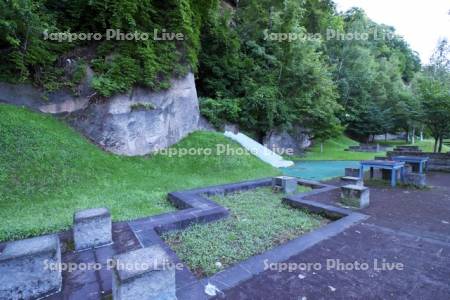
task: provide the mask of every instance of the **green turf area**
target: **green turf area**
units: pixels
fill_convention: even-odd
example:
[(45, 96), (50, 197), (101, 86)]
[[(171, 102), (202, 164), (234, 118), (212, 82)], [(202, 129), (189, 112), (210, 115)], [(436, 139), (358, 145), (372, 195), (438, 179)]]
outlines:
[[(327, 220), (317, 215), (311, 215), (302, 210), (293, 208), (281, 203), (282, 194), (272, 192), (271, 188), (259, 188), (259, 189), (212, 198), (217, 202), (231, 210), (229, 218), (216, 222), (202, 225), (196, 224), (185, 230), (168, 233), (163, 236), (172, 248), (197, 276), (209, 276), (237, 262), (261, 253), (275, 246), (297, 237), (327, 223)], [(303, 192), (309, 189), (304, 187)]]
[[(423, 141), (417, 140), (414, 144), (410, 143), (409, 144), (407, 143), (403, 140), (396, 140), (384, 142), (380, 142), (380, 145), (385, 145), (394, 147), (397, 146), (409, 146), (413, 145), (415, 146), (419, 146), (420, 149), (425, 152), (433, 152), (434, 144), (434, 140), (432, 139), (424, 139)], [(442, 152), (446, 152), (450, 151), (450, 146), (444, 144), (443, 147)]]
[(384, 156), (385, 152), (372, 153), (360, 152), (356, 152), (344, 151), (350, 146), (354, 146), (359, 145), (359, 143), (343, 135), (336, 138), (330, 139), (323, 143), (323, 152), (321, 152), (320, 145), (321, 144), (317, 143), (315, 145), (308, 149), (305, 156), (298, 159), (299, 160), (362, 160), (367, 160), (374, 159), (375, 156)]
[[(362, 160), (368, 160), (373, 159), (377, 156), (385, 156), (385, 152), (372, 153), (345, 151), (349, 146), (357, 146), (359, 143), (343, 135), (336, 138), (328, 140), (323, 143), (323, 153), (320, 149), (320, 144), (316, 144), (312, 147), (308, 149), (304, 157), (294, 157), (294, 160), (355, 160), (353, 161)], [(416, 141), (414, 145), (419, 146), (420, 149), (425, 152), (433, 152), (434, 141), (431, 139), (426, 139), (422, 141)], [(399, 140), (395, 141), (380, 141), (379, 144), (390, 147), (409, 145), (413, 145), (407, 143), (403, 140)], [(446, 152), (450, 151), (450, 145), (443, 145), (443, 152)], [(288, 157), (287, 157), (287, 159), (293, 159)]]
[[(196, 156), (172, 157), (161, 155), (142, 157), (122, 157), (104, 152), (62, 122), (51, 116), (46, 116), (21, 108), (0, 104), (0, 240), (16, 239), (70, 228), (74, 211), (80, 209), (105, 206), (111, 209), (113, 220), (127, 220), (166, 212), (173, 209), (166, 199), (167, 192), (178, 190), (277, 175), (279, 171), (251, 156), (202, 155)], [(175, 148), (215, 148), (217, 144), (230, 144), (233, 149), (239, 146), (219, 133), (197, 132), (182, 140)]]

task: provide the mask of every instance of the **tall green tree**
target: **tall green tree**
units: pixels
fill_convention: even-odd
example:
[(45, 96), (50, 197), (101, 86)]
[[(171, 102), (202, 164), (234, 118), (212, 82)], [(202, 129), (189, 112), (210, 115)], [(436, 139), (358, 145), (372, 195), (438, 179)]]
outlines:
[(421, 75), (417, 79), (415, 83), (416, 94), (417, 94), (422, 103), (423, 109), (424, 122), (427, 126), (433, 137), (435, 139), (434, 152), (441, 152), (444, 138), (450, 135), (450, 46), (447, 40), (443, 39), (438, 44), (428, 66), (425, 67)]

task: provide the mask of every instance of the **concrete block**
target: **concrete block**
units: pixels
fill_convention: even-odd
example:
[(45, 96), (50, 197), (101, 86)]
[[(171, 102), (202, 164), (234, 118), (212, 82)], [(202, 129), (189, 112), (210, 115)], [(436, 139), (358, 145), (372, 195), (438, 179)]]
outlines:
[(360, 185), (346, 185), (341, 187), (341, 202), (345, 205), (357, 207), (361, 208), (365, 208), (369, 206), (370, 200), (370, 193), (368, 188)]
[(61, 264), (61, 252), (59, 239), (57, 235), (49, 235), (40, 237), (16, 241), (8, 243), (0, 257), (0, 299), (36, 299), (60, 291), (62, 282), (61, 272), (59, 268)]
[(342, 182), (343, 181), (348, 183), (346, 184), (350, 184), (363, 186), (363, 180), (362, 180), (358, 177), (346, 176), (341, 177)]
[(419, 188), (423, 188), (426, 187), (426, 175), (422, 173), (414, 173), (410, 172), (405, 174), (403, 183), (407, 185), (411, 185)]
[(297, 179), (293, 177), (285, 176), (278, 176), (280, 177), (276, 177), (272, 178), (272, 188), (277, 190), (281, 190), (283, 193), (288, 194), (295, 193), (297, 190)]
[(355, 177), (359, 177), (360, 170), (356, 168), (345, 168), (345, 176)]
[(73, 232), (75, 247), (76, 251), (108, 245), (112, 243), (112, 227), (111, 216), (107, 208), (96, 208), (94, 209), (90, 209), (79, 211), (74, 214), (74, 221)]
[[(138, 250), (119, 255), (113, 257), (113, 286), (112, 288), (114, 300), (172, 300), (176, 299), (176, 293), (175, 270), (169, 257), (165, 251), (159, 246), (155, 245), (147, 248), (143, 248)], [(126, 266), (134, 266), (130, 268)]]

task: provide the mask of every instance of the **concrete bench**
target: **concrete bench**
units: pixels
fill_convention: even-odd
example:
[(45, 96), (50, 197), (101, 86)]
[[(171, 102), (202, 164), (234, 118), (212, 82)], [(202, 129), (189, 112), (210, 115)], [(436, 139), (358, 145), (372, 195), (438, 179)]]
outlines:
[(358, 177), (347, 176), (343, 176), (342, 178), (341, 176), (341, 180), (348, 183), (348, 184), (359, 185), (363, 186), (363, 181)]
[(360, 175), (360, 169), (358, 168), (345, 168), (345, 176), (354, 177), (359, 177)]
[(410, 185), (415, 187), (422, 188), (426, 187), (426, 175), (423, 173), (415, 173), (409, 172), (405, 174), (404, 175), (403, 180), (403, 184)]
[[(176, 293), (175, 270), (168, 255), (160, 246), (156, 245), (119, 255), (113, 257), (113, 284), (112, 291), (114, 300), (152, 300), (156, 299), (163, 300), (169, 300), (176, 299)], [(130, 268), (126, 266), (134, 266)]]
[(345, 205), (362, 208), (365, 208), (369, 206), (370, 198), (370, 193), (368, 188), (360, 185), (346, 185), (341, 187), (341, 202)]
[(48, 235), (40, 237), (11, 242), (7, 244), (3, 252), (0, 256), (0, 299), (37, 299), (60, 291), (62, 282), (62, 278), (60, 269), (61, 263), (61, 253), (59, 239), (57, 235)]
[(277, 191), (282, 191), (283, 193), (288, 194), (295, 193), (297, 190), (297, 179), (293, 177), (285, 176), (280, 176), (272, 178), (272, 188)]
[(75, 247), (76, 251), (108, 245), (112, 243), (112, 227), (111, 216), (107, 208), (96, 208), (94, 209), (90, 209), (79, 211), (74, 214), (74, 223), (73, 232)]

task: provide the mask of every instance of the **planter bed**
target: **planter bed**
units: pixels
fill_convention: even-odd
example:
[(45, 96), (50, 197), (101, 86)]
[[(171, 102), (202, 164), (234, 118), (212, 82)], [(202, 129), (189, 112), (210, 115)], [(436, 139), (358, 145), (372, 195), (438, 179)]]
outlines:
[[(166, 233), (162, 236), (168, 244), (198, 277), (209, 276), (240, 261), (261, 253), (329, 223), (328, 219), (316, 214), (311, 214), (302, 209), (296, 209), (281, 202), (284, 194), (274, 192), (268, 187), (228, 194), (224, 196), (217, 195), (210, 198), (230, 210), (230, 216), (224, 220), (207, 224), (195, 224), (184, 230)], [(311, 187), (299, 186), (298, 193), (310, 191)]]

